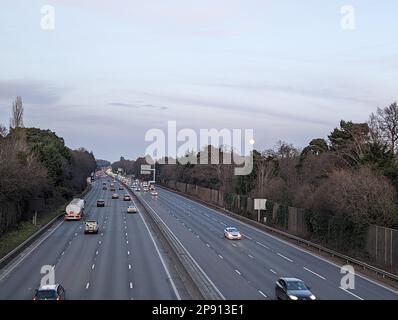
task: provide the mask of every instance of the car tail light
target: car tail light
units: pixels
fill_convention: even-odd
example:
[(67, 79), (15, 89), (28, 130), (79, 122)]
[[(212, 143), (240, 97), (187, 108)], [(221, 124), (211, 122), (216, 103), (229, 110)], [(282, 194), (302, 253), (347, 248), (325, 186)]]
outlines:
[(57, 296), (56, 300), (60, 300), (60, 296)]
[(34, 296), (32, 300), (37, 300), (37, 299), (36, 295), (35, 298)]

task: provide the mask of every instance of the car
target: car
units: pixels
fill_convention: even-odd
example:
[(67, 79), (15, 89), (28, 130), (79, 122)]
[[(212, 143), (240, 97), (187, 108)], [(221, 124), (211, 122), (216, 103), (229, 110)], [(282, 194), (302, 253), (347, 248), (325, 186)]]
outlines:
[(315, 295), (311, 292), (309, 287), (305, 285), (303, 281), (297, 278), (292, 278), (284, 277), (280, 278), (276, 281), (275, 288), (275, 295), (277, 299), (284, 300), (316, 300)]
[(134, 191), (140, 192), (142, 190), (138, 187), (134, 189), (136, 190)]
[(152, 191), (151, 194), (153, 196), (158, 196), (158, 192), (156, 191)]
[(148, 192), (150, 190), (146, 187), (144, 187), (143, 190), (144, 192)]
[(115, 186), (113, 182), (112, 184), (111, 182), (110, 187), (114, 187)]
[(224, 229), (224, 237), (231, 240), (240, 240), (241, 238), (241, 234), (237, 228), (233, 227), (228, 227)]
[(123, 186), (119, 186), (119, 190), (124, 190)]
[(86, 221), (85, 224), (84, 232), (85, 234), (89, 233), (93, 233), (97, 234), (98, 232), (99, 227), (98, 222), (94, 220), (89, 220), (91, 221)]
[(110, 190), (111, 191), (116, 191), (115, 187), (111, 187)]
[(106, 182), (104, 182), (101, 184), (105, 186), (106, 184)]
[(117, 193), (113, 193), (115, 194), (112, 194), (112, 199), (119, 199), (119, 195)]
[(102, 190), (107, 190), (107, 187), (105, 186), (103, 186)]
[(35, 290), (35, 294), (33, 298), (33, 300), (64, 300), (66, 299), (66, 295), (65, 290), (60, 284), (55, 284), (53, 285), (44, 285), (40, 287), (41, 288)]
[(128, 205), (127, 212), (128, 213), (137, 213), (138, 211), (136, 207), (132, 205), (130, 205), (129, 207)]
[(131, 201), (131, 199), (130, 195), (126, 194), (126, 196), (125, 194), (123, 200), (126, 201)]
[(98, 207), (105, 207), (105, 200), (101, 199), (98, 199), (96, 205)]

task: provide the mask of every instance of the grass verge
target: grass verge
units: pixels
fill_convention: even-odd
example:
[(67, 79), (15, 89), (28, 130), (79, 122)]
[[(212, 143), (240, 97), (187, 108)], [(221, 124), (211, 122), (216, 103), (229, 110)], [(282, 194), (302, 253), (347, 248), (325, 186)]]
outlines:
[(11, 251), (27, 239), (51, 220), (64, 211), (64, 204), (57, 209), (49, 212), (41, 214), (37, 219), (37, 226), (33, 225), (31, 221), (24, 221), (20, 223), (14, 228), (3, 234), (0, 238), (0, 259)]

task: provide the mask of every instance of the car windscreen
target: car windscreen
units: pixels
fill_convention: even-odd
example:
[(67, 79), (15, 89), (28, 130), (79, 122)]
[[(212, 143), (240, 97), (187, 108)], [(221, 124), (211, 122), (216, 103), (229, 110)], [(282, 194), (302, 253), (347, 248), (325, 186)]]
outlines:
[(235, 228), (230, 228), (226, 230), (229, 232), (237, 232), (239, 231)]
[(308, 290), (304, 283), (301, 281), (287, 281), (287, 290), (295, 291), (304, 290)]
[(52, 299), (56, 298), (56, 291), (54, 290), (39, 290), (36, 295), (37, 298), (40, 299)]

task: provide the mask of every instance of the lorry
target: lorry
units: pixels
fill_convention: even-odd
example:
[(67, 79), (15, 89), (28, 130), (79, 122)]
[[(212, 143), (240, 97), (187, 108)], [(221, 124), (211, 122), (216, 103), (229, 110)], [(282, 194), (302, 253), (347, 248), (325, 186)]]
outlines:
[(64, 220), (81, 220), (82, 217), (84, 213), (84, 209), (85, 201), (84, 199), (76, 198), (75, 197), (68, 205), (65, 210)]

